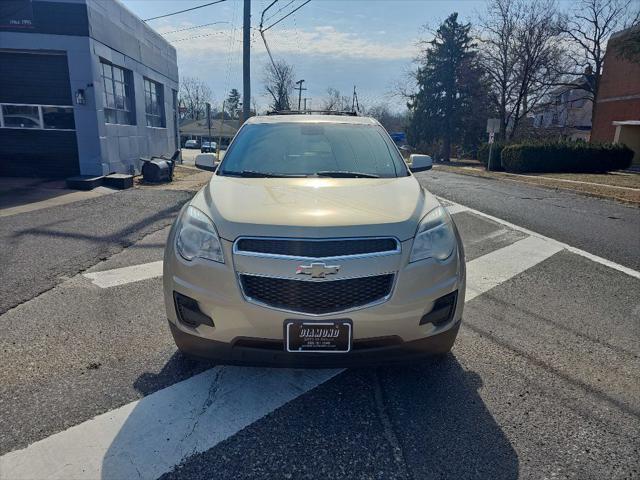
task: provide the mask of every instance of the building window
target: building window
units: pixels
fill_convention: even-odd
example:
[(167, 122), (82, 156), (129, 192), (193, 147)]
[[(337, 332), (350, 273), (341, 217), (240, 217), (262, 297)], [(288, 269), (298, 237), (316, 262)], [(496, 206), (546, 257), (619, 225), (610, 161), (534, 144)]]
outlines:
[(144, 80), (145, 99), (146, 121), (147, 126), (152, 127), (158, 127), (165, 128), (165, 123), (163, 89), (162, 85), (146, 78)]
[(0, 106), (0, 128), (32, 129), (65, 130), (75, 130), (74, 112), (72, 106), (29, 105), (25, 104), (4, 104)]
[(132, 72), (106, 62), (102, 61), (101, 63), (104, 88), (104, 105), (105, 119), (106, 123), (133, 125), (135, 124), (135, 117), (133, 97), (132, 78)]
[(48, 129), (60, 129), (71, 130), (75, 129), (75, 124), (73, 112), (73, 107), (43, 106), (41, 107), (43, 122), (43, 128)]

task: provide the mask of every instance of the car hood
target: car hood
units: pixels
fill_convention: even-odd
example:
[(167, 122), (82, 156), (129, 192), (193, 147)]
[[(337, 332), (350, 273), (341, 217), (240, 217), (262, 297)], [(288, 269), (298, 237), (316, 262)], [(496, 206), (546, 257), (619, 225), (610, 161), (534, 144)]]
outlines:
[(414, 177), (370, 179), (296, 178), (241, 178), (214, 175), (211, 180), (192, 200), (192, 205), (200, 209), (212, 218), (221, 237), (231, 241), (240, 236), (262, 236), (314, 238), (368, 236), (394, 236), (402, 241), (414, 236), (418, 222), (429, 211), (439, 205), (435, 197), (422, 188)]

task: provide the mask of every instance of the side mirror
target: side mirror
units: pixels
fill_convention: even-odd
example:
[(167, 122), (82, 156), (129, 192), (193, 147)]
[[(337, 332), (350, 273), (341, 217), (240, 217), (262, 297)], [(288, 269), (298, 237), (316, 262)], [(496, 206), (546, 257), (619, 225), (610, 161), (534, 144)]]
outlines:
[(429, 155), (415, 154), (411, 154), (409, 161), (410, 170), (415, 173), (432, 169), (433, 163), (432, 159)]
[(203, 153), (196, 156), (195, 162), (195, 166), (200, 169), (208, 171), (215, 171), (217, 167), (216, 162), (216, 154), (212, 153)]

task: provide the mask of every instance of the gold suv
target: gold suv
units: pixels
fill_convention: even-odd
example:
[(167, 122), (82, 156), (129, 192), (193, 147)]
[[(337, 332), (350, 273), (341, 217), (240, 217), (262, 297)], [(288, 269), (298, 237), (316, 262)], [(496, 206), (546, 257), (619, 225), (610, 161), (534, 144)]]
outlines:
[(460, 325), (464, 305), (465, 267), (462, 245), (454, 222), (436, 198), (421, 186), (411, 172), (431, 169), (431, 157), (412, 154), (409, 168), (385, 129), (374, 118), (334, 115), (270, 115), (251, 118), (242, 126), (208, 184), (183, 207), (170, 232), (164, 256), (164, 296), (170, 328), (179, 349), (188, 354), (212, 358), (222, 363), (330, 367), (403, 362), (431, 354), (444, 354), (451, 349)]

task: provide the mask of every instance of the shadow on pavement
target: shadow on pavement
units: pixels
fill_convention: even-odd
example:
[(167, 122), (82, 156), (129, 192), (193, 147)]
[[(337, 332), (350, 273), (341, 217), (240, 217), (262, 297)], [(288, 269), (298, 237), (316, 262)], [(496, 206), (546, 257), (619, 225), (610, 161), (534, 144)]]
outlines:
[[(137, 470), (142, 479), (150, 476), (143, 466), (168, 461), (167, 452), (180, 452), (181, 465), (164, 475), (164, 479), (241, 478), (517, 478), (519, 465), (516, 453), (477, 393), (483, 382), (477, 374), (464, 370), (455, 357), (449, 356), (442, 360), (420, 363), (410, 367), (347, 370), (292, 400), (201, 453), (185, 451), (184, 437), (163, 439), (140, 438), (140, 428), (149, 422), (160, 422), (149, 410), (149, 405), (133, 409), (117, 433), (102, 462), (102, 478), (110, 480)], [(264, 395), (266, 400), (274, 395), (272, 377), (291, 375), (297, 383), (297, 375), (310, 377), (327, 371), (298, 371), (271, 369), (227, 369), (213, 368), (187, 381), (194, 381), (194, 390), (209, 390), (210, 398), (197, 404), (192, 416), (206, 417), (206, 409), (219, 407), (225, 396), (233, 392), (224, 385), (234, 383), (249, 396)], [(136, 388), (143, 393), (149, 393), (209, 367), (210, 363), (195, 362), (176, 354), (158, 375), (143, 374), (136, 383)], [(240, 419), (250, 414), (240, 403), (227, 406)], [(225, 426), (206, 423), (212, 437)], [(228, 376), (240, 376), (259, 384), (251, 386)], [(166, 401), (185, 401), (167, 396)], [(167, 407), (156, 404), (154, 408), (162, 410)], [(196, 382), (207, 383), (198, 387)]]
[(4, 177), (0, 179), (0, 211), (6, 209), (25, 205), (36, 202), (40, 202), (68, 194), (77, 191), (67, 189), (63, 180), (36, 178)]
[(137, 378), (133, 385), (136, 390), (145, 396), (189, 378), (215, 366), (215, 362), (202, 359), (196, 359), (185, 355), (178, 351), (176, 351), (165, 365), (159, 373), (145, 372)]
[(411, 368), (385, 368), (378, 371), (385, 406), (399, 441), (412, 478), (481, 478), (504, 479), (517, 478), (519, 464), (517, 455), (506, 436), (485, 405), (478, 393), (482, 386), (482, 379), (476, 372), (465, 370), (451, 354), (444, 359), (422, 363)]

